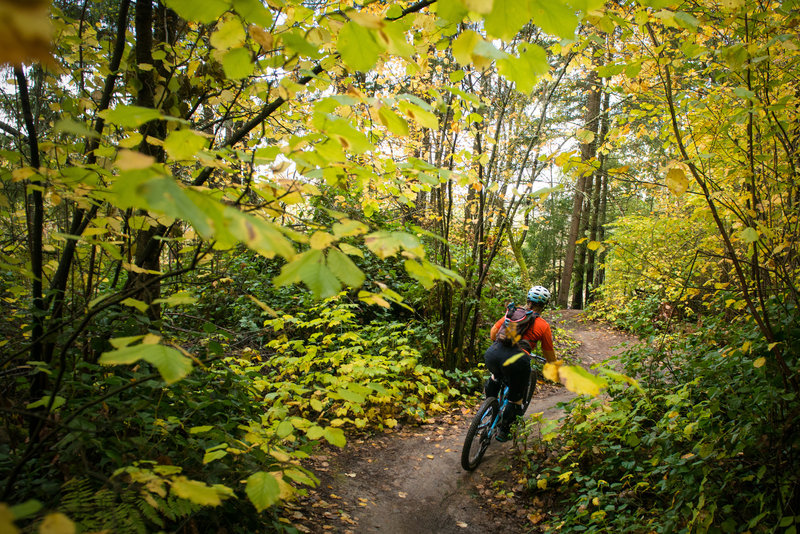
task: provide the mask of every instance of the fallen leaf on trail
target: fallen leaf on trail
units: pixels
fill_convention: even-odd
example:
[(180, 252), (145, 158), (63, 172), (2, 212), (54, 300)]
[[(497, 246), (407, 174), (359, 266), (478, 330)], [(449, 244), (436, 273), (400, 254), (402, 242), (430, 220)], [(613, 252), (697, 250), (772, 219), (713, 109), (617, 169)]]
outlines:
[(468, 524), (464, 522), (460, 521), (456, 523), (458, 527), (463, 528), (468, 528)]
[(448, 448), (444, 450), (446, 451), (444, 452), (453, 452), (452, 449)]
[(330, 498), (337, 499), (341, 499), (341, 497), (333, 493), (331, 493), (330, 496)]
[(426, 457), (430, 459), (434, 459), (434, 456), (429, 454), (430, 455), (426, 455)]
[(354, 473), (345, 473), (345, 476), (352, 478), (355, 478), (356, 476), (356, 474)]
[(408, 493), (400, 491), (402, 492), (398, 492), (398, 496), (401, 498), (406, 498)]
[(543, 518), (544, 520), (545, 514), (538, 512), (537, 513), (529, 514), (528, 517), (529, 521), (533, 524), (537, 524), (542, 521)]

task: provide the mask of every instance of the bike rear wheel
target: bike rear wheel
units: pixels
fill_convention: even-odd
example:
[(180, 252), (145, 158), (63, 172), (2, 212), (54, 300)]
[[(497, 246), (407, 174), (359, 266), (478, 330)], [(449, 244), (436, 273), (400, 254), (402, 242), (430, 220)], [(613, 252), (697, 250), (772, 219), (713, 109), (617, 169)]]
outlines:
[(471, 423), (467, 433), (462, 451), (461, 460), (461, 464), (464, 469), (470, 471), (474, 470), (478, 465), (491, 442), (492, 437), (489, 433), (493, 422), (497, 416), (500, 408), (498, 399), (494, 397), (488, 397), (481, 405)]

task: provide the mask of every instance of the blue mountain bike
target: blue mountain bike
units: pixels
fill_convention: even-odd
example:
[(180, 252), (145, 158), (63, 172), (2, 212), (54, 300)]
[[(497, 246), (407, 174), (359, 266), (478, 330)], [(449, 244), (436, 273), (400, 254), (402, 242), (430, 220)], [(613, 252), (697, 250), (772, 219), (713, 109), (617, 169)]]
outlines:
[[(478, 466), (494, 437), (498, 434), (504, 411), (508, 408), (509, 401), (507, 397), (509, 389), (505, 383), (501, 381), (501, 391), (498, 397), (488, 397), (481, 404), (468, 429), (461, 455), (461, 466), (468, 471), (472, 471)], [(536, 387), (537, 381), (541, 373), (538, 366), (532, 365), (528, 385), (523, 398), (523, 415), (527, 409)], [(544, 358), (535, 354), (531, 358), (541, 364), (545, 362)]]

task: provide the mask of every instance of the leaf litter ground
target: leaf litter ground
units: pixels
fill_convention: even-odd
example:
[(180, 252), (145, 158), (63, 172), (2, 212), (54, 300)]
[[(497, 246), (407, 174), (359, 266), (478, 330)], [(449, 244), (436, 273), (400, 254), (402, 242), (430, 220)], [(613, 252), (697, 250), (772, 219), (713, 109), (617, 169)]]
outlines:
[[(548, 512), (544, 504), (526, 493), (524, 482), (513, 465), (512, 447), (522, 445), (512, 442), (492, 444), (482, 462), (474, 472), (465, 472), (460, 465), (460, 454), (467, 428), (479, 401), (476, 397), (474, 405), (462, 406), (419, 426), (401, 426), (378, 436), (350, 440), (344, 450), (328, 450), (315, 456), (310, 467), (321, 479), (319, 487), (286, 509), (285, 516), (299, 531), (307, 533), (332, 532), (345, 534), (386, 533), (390, 534), (493, 532), (499, 528), (506, 533), (537, 532), (547, 525)], [(553, 324), (568, 330), (580, 344), (574, 356), (583, 366), (588, 367), (622, 351), (633, 339), (598, 323), (582, 321), (579, 312), (570, 310), (552, 313)], [(569, 400), (574, 395), (561, 386), (541, 384), (526, 415), (543, 411), (545, 418), (558, 419), (563, 412), (558, 404)]]

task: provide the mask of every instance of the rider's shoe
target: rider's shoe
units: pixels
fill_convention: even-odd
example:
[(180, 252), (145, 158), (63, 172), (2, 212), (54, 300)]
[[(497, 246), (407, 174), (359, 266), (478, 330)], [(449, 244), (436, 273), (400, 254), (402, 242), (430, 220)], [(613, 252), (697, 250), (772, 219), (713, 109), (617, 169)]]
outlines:
[(505, 442), (509, 440), (511, 436), (510, 431), (502, 428), (499, 428), (495, 438), (498, 442)]

